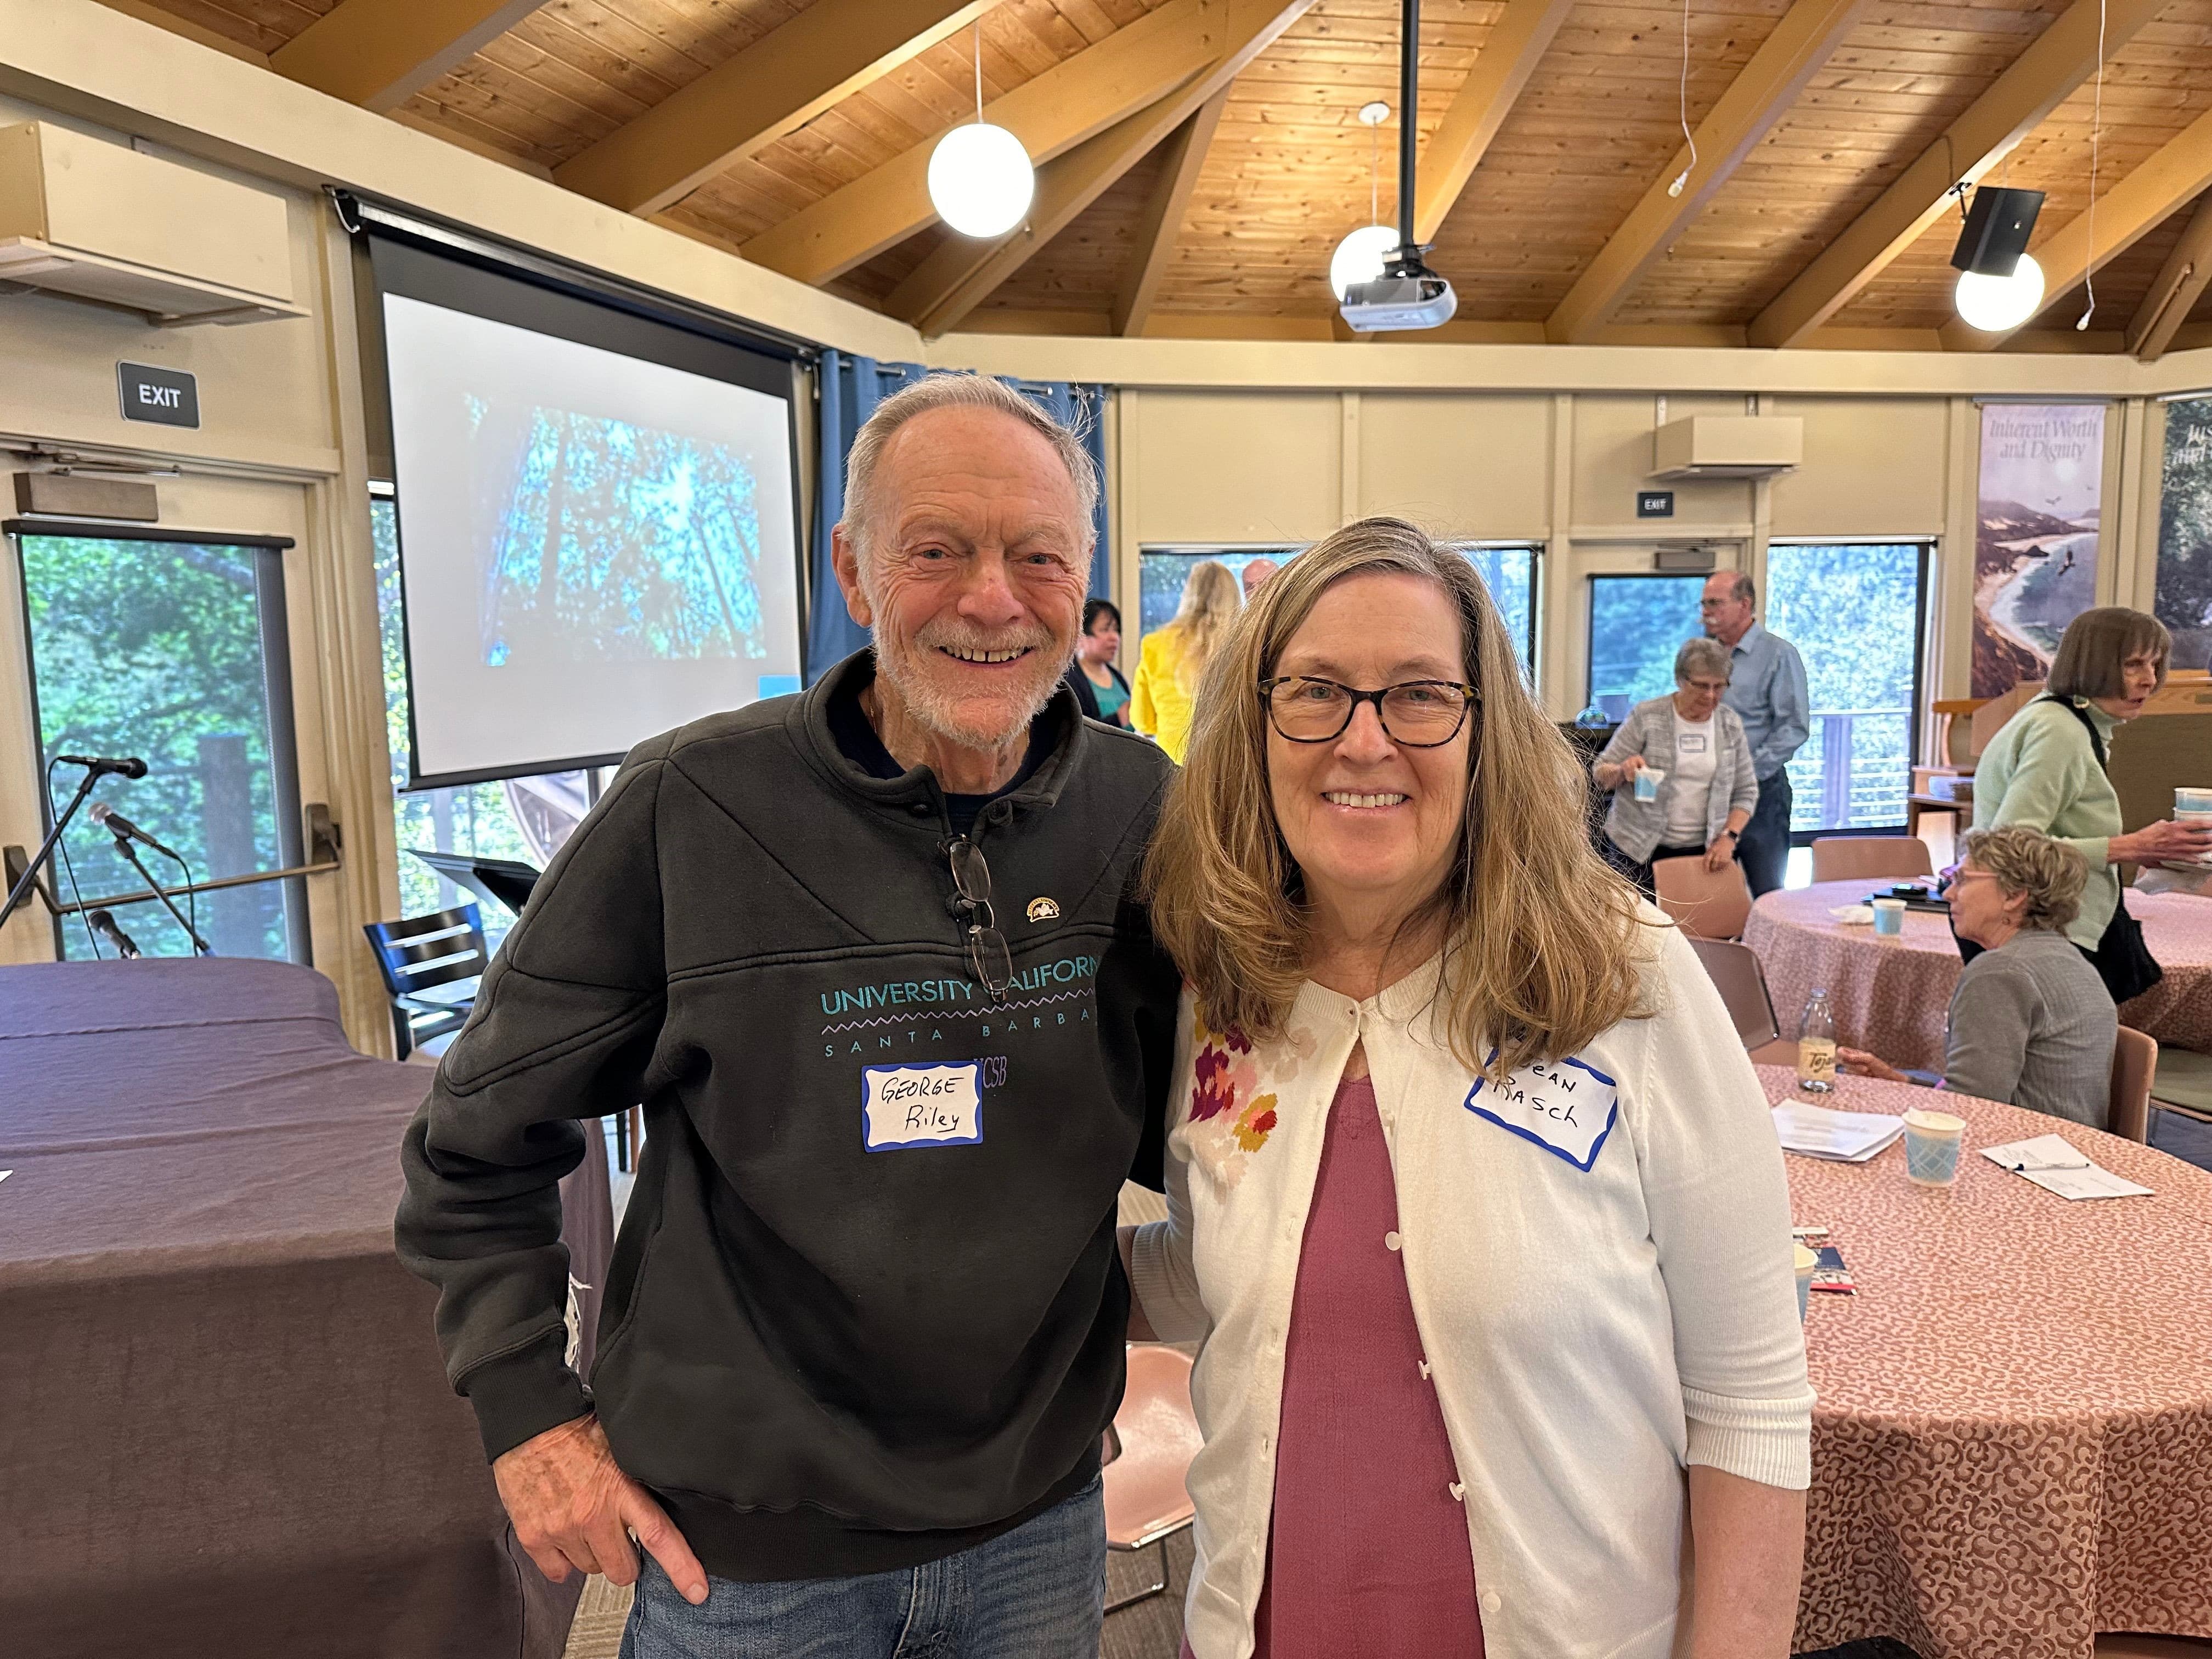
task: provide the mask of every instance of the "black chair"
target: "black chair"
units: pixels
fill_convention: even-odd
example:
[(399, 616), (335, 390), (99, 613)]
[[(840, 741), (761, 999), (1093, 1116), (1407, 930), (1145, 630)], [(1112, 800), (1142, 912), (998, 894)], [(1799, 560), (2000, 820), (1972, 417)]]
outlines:
[(489, 964), (489, 952), (477, 905), (467, 902), (456, 908), (398, 921), (366, 924), (363, 930), (375, 953), (392, 1002), (396, 1056), (404, 1060), (422, 1043), (460, 1030), (471, 1009), (477, 984)]

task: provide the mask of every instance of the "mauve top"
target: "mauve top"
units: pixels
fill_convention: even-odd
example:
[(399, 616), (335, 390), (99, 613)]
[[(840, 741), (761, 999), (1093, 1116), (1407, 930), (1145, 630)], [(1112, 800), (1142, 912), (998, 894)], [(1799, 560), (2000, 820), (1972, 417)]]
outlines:
[(1340, 1082), (1331, 1110), (1303, 1243), (1287, 1338), (1267, 1579), (1256, 1609), (1255, 1659), (1413, 1659), (1484, 1653), (1466, 1516), (1455, 1492), (1456, 1468), (1439, 1404), (1430, 1382), (1398, 1247), (1396, 1184), (1370, 1078)]

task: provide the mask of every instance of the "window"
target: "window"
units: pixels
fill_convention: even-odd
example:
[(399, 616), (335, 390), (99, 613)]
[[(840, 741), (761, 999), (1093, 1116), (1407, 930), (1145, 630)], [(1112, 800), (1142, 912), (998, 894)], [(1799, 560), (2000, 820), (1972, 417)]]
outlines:
[(1703, 634), (1699, 607), (1705, 575), (1598, 574), (1589, 578), (1589, 702), (1601, 707), (1615, 724), (1621, 722), (1636, 703), (1674, 690), (1674, 661), (1682, 642)]
[(1538, 550), (1533, 544), (1467, 544), (1461, 549), (1476, 567), (1493, 602), (1498, 606), (1508, 631), (1518, 646), (1523, 673), (1534, 686), (1536, 607), (1535, 569)]
[(1240, 582), (1244, 566), (1262, 556), (1285, 565), (1304, 550), (1296, 546), (1142, 550), (1139, 559), (1140, 605), (1138, 638), (1172, 622), (1191, 570), (1200, 562), (1210, 560), (1224, 564)]
[(403, 915), (419, 915), (469, 902), (478, 902), (489, 945), (496, 947), (515, 920), (510, 912), (458, 888), (407, 851), (413, 848), (514, 860), (544, 868), (596, 799), (598, 779), (581, 770), (408, 793), (410, 730), (395, 502), (383, 495), (370, 502), (392, 769), (392, 805)]
[(1835, 830), (1902, 828), (1914, 754), (1928, 548), (1925, 543), (1776, 543), (1769, 549), (1764, 618), (1771, 630), (1796, 645), (1806, 665), (1812, 715), (1810, 737), (1788, 766), (1793, 796), (1792, 831), (1801, 836)]
[[(27, 609), (37, 735), (48, 777), (47, 824), (64, 810), (82, 775), (52, 763), (58, 753), (143, 757), (149, 769), (143, 780), (105, 779), (91, 801), (106, 803), (181, 854), (193, 882), (300, 864), (302, 821), (293, 743), (282, 541), (268, 538), (188, 540), (152, 531), (125, 534), (38, 533), (24, 525), (16, 533)], [(304, 881), (293, 878), (222, 889), (181, 902), (217, 955), (310, 960)], [(71, 824), (51, 882), (69, 898), (100, 901), (145, 890), (146, 883), (82, 811)], [(191, 955), (190, 941), (156, 901), (106, 906), (145, 955)], [(59, 919), (58, 945), (65, 960), (110, 955), (81, 914)], [(186, 882), (186, 872), (140, 847), (147, 867), (166, 889)]]
[[(1182, 548), (1142, 549), (1139, 559), (1140, 607), (1138, 638), (1172, 621), (1191, 568), (1204, 559), (1218, 561), (1240, 579), (1244, 565), (1263, 556), (1285, 565), (1304, 550), (1302, 547)], [(1461, 544), (1461, 550), (1475, 566), (1519, 649), (1524, 672), (1533, 684), (1535, 634), (1535, 569), (1539, 548), (1532, 544)]]

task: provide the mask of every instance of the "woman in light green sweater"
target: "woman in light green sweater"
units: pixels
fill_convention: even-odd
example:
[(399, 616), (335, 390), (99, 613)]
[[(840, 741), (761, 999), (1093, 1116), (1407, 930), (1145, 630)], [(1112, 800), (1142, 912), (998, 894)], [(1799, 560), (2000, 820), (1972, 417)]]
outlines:
[[(2119, 725), (2136, 717), (2166, 679), (2172, 641), (2166, 627), (2153, 616), (2121, 606), (2086, 611), (2069, 625), (2052, 664), (2045, 695), (2026, 705), (2002, 728), (1980, 757), (1974, 776), (1974, 828), (1982, 830), (2020, 823), (2065, 842), (2081, 853), (2089, 867), (2079, 914), (2065, 933), (2099, 969), (2117, 1003), (2140, 994), (2160, 976), (2123, 902), (2117, 866), (2124, 862), (2150, 867), (2212, 854), (2212, 831), (2161, 821), (2124, 835), (2119, 802), (2104, 769), (2109, 739)], [(1977, 949), (1962, 940), (1961, 955), (1971, 960)]]

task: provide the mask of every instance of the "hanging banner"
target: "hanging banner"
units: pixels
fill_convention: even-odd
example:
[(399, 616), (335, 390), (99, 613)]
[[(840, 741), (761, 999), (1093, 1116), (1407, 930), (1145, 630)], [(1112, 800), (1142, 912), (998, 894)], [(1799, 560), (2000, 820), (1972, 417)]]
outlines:
[(2172, 669), (2212, 669), (2212, 396), (2175, 402), (2167, 405), (2154, 610), (2173, 635)]
[(2098, 404), (2029, 405), (2005, 404), (1984, 406), (1981, 439), (1971, 690), (1979, 699), (2002, 696), (2021, 682), (2044, 679), (2067, 623), (2094, 604), (2100, 513), (2105, 405)]

